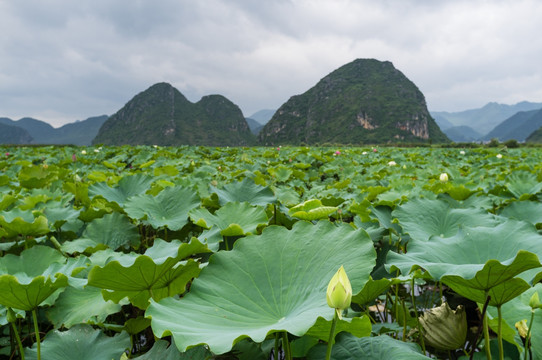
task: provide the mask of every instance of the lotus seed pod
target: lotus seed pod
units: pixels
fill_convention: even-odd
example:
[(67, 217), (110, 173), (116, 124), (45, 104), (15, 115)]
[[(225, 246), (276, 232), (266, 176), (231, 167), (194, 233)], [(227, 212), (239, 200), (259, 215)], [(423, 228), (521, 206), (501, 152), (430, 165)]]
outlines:
[(467, 329), (467, 325), (466, 314), (462, 306), (458, 306), (455, 311), (451, 309), (447, 303), (443, 303), (440, 307), (433, 308), (425, 313), (419, 320), (422, 325), (424, 338), (427, 344), (437, 349), (444, 350), (454, 350), (462, 347), (466, 341)]
[(346, 309), (350, 306), (351, 302), (352, 294), (352, 289), (351, 284), (347, 276), (343, 266), (342, 265), (329, 282), (326, 295), (327, 302), (330, 307), (336, 309), (342, 310)]

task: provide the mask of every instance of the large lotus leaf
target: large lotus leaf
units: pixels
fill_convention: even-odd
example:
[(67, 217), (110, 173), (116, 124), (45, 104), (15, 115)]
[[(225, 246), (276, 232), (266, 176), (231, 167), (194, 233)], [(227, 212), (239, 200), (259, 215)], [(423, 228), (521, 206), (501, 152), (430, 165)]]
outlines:
[(34, 217), (31, 211), (23, 211), (19, 209), (12, 209), (14, 210), (0, 212), (0, 229), (4, 230), (6, 234), (5, 237), (11, 238), (19, 235), (28, 236), (41, 236), (49, 233), (49, 230), (47, 218), (41, 215)]
[[(368, 316), (361, 316), (363, 317), (348, 318), (344, 318), (337, 321), (335, 331), (336, 334), (345, 331), (354, 335), (357, 337), (361, 337), (370, 336), (372, 328), (371, 322)], [(329, 321), (319, 317), (314, 325), (308, 330), (306, 334), (324, 341), (328, 341), (331, 328), (332, 320)]]
[(200, 269), (198, 263), (192, 259), (180, 262), (188, 256), (209, 251), (207, 247), (194, 238), (188, 243), (182, 243), (178, 241), (166, 242), (160, 239), (156, 239), (154, 245), (146, 251), (144, 255), (121, 256), (116, 260), (109, 261), (105, 266), (95, 266), (88, 274), (88, 285), (108, 290), (103, 292), (104, 299), (116, 302), (127, 296), (132, 304), (142, 309), (146, 308), (151, 297), (157, 301), (163, 298), (184, 292), (187, 283), (199, 274)]
[(393, 211), (393, 216), (398, 219), (405, 232), (409, 234), (412, 239), (416, 241), (426, 241), (433, 235), (441, 237), (449, 237), (456, 234), (460, 226), (483, 226), (490, 227), (498, 224), (498, 220), (492, 215), (481, 209), (470, 208), (466, 209), (462, 209), (452, 208), (448, 202), (440, 200), (434, 200), (422, 198), (418, 198), (409, 201), (405, 204), (398, 207)]
[[(374, 337), (368, 337), (358, 338), (351, 334), (343, 332), (337, 335), (336, 340), (331, 353), (331, 359), (336, 360), (349, 360), (354, 359), (375, 360), (390, 359), (413, 360), (426, 360), (429, 358), (422, 354), (417, 344), (400, 341), (385, 335)], [(322, 360), (326, 358), (327, 345), (323, 344), (319, 344), (310, 350), (307, 359), (310, 360)]]
[(297, 222), (291, 230), (276, 226), (267, 227), (260, 236), (250, 236), (237, 241), (232, 251), (218, 252), (211, 256), (208, 264), (194, 281), (188, 294), (179, 300), (167, 298), (159, 302), (152, 301), (145, 315), (151, 317), (153, 332), (160, 337), (171, 334), (180, 351), (199, 344), (208, 344), (213, 352), (220, 354), (229, 351), (236, 342), (245, 337), (250, 337), (256, 342), (262, 342), (270, 332), (287, 331), (297, 336), (304, 335), (320, 316), (327, 320), (332, 319), (334, 311), (327, 304), (325, 295), (328, 283), (339, 267), (343, 265), (352, 285), (354, 294), (359, 292), (367, 280), (374, 265), (376, 256), (372, 241), (364, 230), (353, 228), (346, 224), (337, 225), (322, 220), (315, 225), (307, 222)]
[(518, 199), (522, 197), (522, 195), (533, 195), (539, 193), (542, 189), (542, 182), (538, 182), (537, 175), (526, 171), (515, 171), (508, 176), (506, 180), (507, 182), (506, 186), (511, 193)]
[(538, 224), (542, 223), (542, 203), (531, 201), (519, 201), (517, 202), (513, 202), (503, 209), (500, 215), (505, 217), (512, 218), (519, 220), (527, 221), (533, 224)]
[(190, 189), (181, 187), (168, 187), (155, 196), (148, 194), (144, 194), (133, 197), (127, 201), (124, 209), (129, 216), (134, 219), (144, 219), (155, 229), (166, 227), (174, 231), (179, 230), (188, 223), (188, 212), (197, 207), (200, 203), (199, 197), (196, 192)]
[(276, 202), (276, 198), (273, 192), (269, 187), (265, 187), (258, 185), (251, 179), (245, 177), (241, 182), (237, 182), (226, 184), (221, 190), (211, 186), (211, 191), (217, 194), (220, 205), (224, 205), (229, 202), (247, 202), (253, 205), (266, 206), (267, 204)]
[[(128, 334), (124, 332), (113, 337), (108, 337), (102, 330), (95, 330), (89, 325), (77, 325), (66, 331), (62, 331), (55, 330), (47, 334), (41, 345), (41, 359), (68, 360), (104, 360), (119, 359), (126, 349), (129, 349), (131, 345), (130, 339)], [(25, 350), (25, 359), (30, 360), (37, 359), (37, 351), (36, 344), (31, 348)]]
[(63, 207), (60, 206), (56, 207), (48, 207), (43, 210), (43, 212), (49, 223), (51, 225), (56, 229), (60, 229), (66, 222), (71, 222), (76, 221), (79, 216), (80, 211), (73, 209), (73, 207)]
[(218, 227), (222, 236), (239, 236), (257, 233), (257, 227), (268, 224), (268, 218), (264, 209), (257, 206), (252, 206), (245, 202), (242, 203), (232, 202), (225, 205), (219, 209), (213, 214), (204, 208), (193, 209), (190, 213), (190, 217), (195, 224), (204, 228), (208, 229), (214, 226)]
[(33, 310), (59, 289), (67, 286), (69, 277), (82, 270), (86, 265), (86, 258), (65, 258), (56, 250), (43, 246), (35, 246), (24, 251), (18, 256), (10, 254), (0, 258), (0, 289), (9, 289), (9, 291), (0, 291), (0, 304), (6, 306), (28, 311)]
[[(528, 305), (531, 297), (535, 292), (538, 292), (540, 298), (542, 298), (542, 284), (538, 283), (533, 287), (527, 290), (522, 294), (503, 305), (501, 309), (502, 317), (504, 322), (503, 326), (508, 328), (510, 332), (516, 332), (515, 325), (518, 321), (527, 320), (527, 325), (528, 325), (531, 317), (531, 312), (532, 308)], [(531, 331), (531, 343), (533, 355), (533, 359), (542, 359), (542, 309), (536, 309), (533, 323)], [(497, 309), (493, 308), (488, 308), (489, 315), (495, 319), (498, 317)]]
[(374, 280), (370, 278), (361, 291), (357, 294), (352, 297), (352, 302), (356, 303), (360, 305), (365, 305), (373, 301), (380, 295), (389, 289), (392, 285), (401, 281), (398, 279), (391, 279), (383, 278), (378, 280)]
[(107, 247), (115, 250), (121, 247), (127, 247), (139, 245), (139, 234), (136, 226), (132, 224), (127, 216), (116, 212), (114, 213), (105, 215), (101, 218), (94, 219), (87, 227), (83, 233), (81, 238), (72, 241), (66, 242), (62, 245), (62, 250), (69, 253), (78, 252), (83, 252), (89, 248), (93, 249)]
[(20, 170), (18, 174), (19, 183), (26, 188), (42, 188), (46, 186), (55, 179), (57, 175), (53, 167), (35, 166), (31, 165)]
[(67, 287), (55, 302), (54, 306), (47, 311), (47, 315), (56, 329), (63, 327), (69, 328), (76, 324), (83, 323), (97, 324), (101, 323), (110, 315), (120, 311), (122, 305), (113, 303), (112, 301), (105, 301), (102, 296), (101, 290), (93, 287), (87, 287), (84, 289), (79, 289), (71, 287)]
[(542, 266), (537, 255), (542, 253), (542, 236), (538, 234), (535, 228), (530, 224), (513, 220), (509, 220), (493, 228), (465, 228), (453, 237), (448, 238), (434, 237), (428, 242), (414, 242), (409, 246), (407, 254), (388, 253), (386, 269), (393, 271), (399, 269), (404, 275), (421, 267), (437, 280), (441, 280), (449, 285), (457, 292), (474, 300), (484, 302), (485, 298), (484, 293), (500, 284), (504, 285), (494, 290), (500, 292), (493, 294), (492, 301), (503, 301), (521, 288), (525, 289), (525, 282), (519, 278), (511, 283), (504, 284), (508, 280), (527, 270)]
[(211, 355), (209, 351), (203, 346), (196, 347), (189, 350), (181, 354), (178, 349), (174, 345), (170, 345), (167, 341), (163, 340), (158, 340), (148, 352), (141, 356), (134, 358), (140, 360), (154, 360), (158, 359), (163, 360), (200, 360), (211, 359)]
[(337, 207), (328, 206), (324, 206), (320, 200), (316, 199), (312, 199), (304, 202), (293, 207), (289, 209), (289, 215), (298, 219), (312, 221), (312, 220), (327, 219), (329, 215), (337, 211)]
[(111, 187), (105, 182), (96, 183), (90, 186), (88, 190), (89, 196), (92, 197), (100, 195), (108, 201), (111, 202), (116, 202), (119, 206), (123, 207), (125, 202), (131, 197), (145, 193), (147, 191), (154, 180), (153, 178), (142, 174), (138, 174), (130, 176), (125, 176), (120, 179), (116, 187)]

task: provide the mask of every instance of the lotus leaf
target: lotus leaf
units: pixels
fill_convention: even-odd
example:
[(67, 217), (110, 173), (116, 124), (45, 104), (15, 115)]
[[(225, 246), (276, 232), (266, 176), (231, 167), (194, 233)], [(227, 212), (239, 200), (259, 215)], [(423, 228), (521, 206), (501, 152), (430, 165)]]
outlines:
[(76, 272), (81, 270), (84, 266), (85, 259), (66, 259), (57, 251), (48, 247), (42, 246), (36, 246), (24, 251), (18, 256), (10, 254), (6, 255), (0, 259), (0, 288), (10, 290), (0, 292), (0, 304), (5, 306), (28, 311), (35, 309), (37, 307), (57, 290), (68, 285), (68, 277)]
[(507, 183), (506, 185), (508, 190), (515, 198), (520, 199), (525, 195), (533, 195), (539, 193), (542, 189), (542, 182), (539, 182), (536, 175), (532, 173), (525, 171), (515, 171), (507, 177)]
[(242, 203), (232, 202), (225, 205), (219, 209), (213, 214), (204, 208), (193, 209), (190, 213), (190, 217), (195, 224), (204, 228), (208, 229), (215, 226), (220, 230), (220, 234), (224, 236), (239, 236), (251, 234), (255, 234), (258, 227), (268, 223), (268, 218), (266, 212), (261, 207), (253, 206), (245, 202)]
[(42, 166), (37, 166), (31, 165), (22, 169), (21, 169), (18, 175), (19, 182), (23, 187), (28, 188), (42, 188), (46, 186), (52, 182), (57, 176), (57, 175), (53, 168), (51, 167), (46, 168)]
[(388, 253), (386, 269), (393, 271), (397, 269), (406, 274), (418, 268), (422, 268), (437, 280), (441, 280), (462, 295), (479, 302), (485, 302), (485, 292), (492, 289), (491, 305), (501, 304), (529, 287), (525, 281), (519, 278), (505, 283), (524, 271), (542, 266), (539, 261), (537, 254), (542, 254), (542, 236), (538, 234), (535, 228), (530, 224), (513, 220), (509, 220), (492, 228), (479, 227), (460, 230), (455, 236), (449, 238), (433, 237), (428, 242), (413, 242), (409, 245), (407, 254)]
[[(331, 359), (336, 360), (349, 360), (354, 359), (375, 360), (390, 359), (413, 360), (426, 360), (429, 358), (422, 354), (417, 344), (409, 343), (394, 339), (386, 335), (374, 337), (368, 337), (358, 338), (351, 334), (347, 333), (339, 333), (336, 338), (336, 342), (332, 349), (331, 355)], [(321, 360), (325, 359), (327, 345), (321, 344), (311, 349), (307, 357), (308, 360)]]
[(159, 302), (152, 301), (146, 312), (146, 317), (151, 317), (153, 332), (160, 337), (171, 334), (180, 352), (198, 344), (207, 343), (213, 352), (220, 354), (229, 351), (236, 342), (247, 336), (258, 342), (263, 341), (268, 334), (277, 331), (287, 331), (297, 336), (304, 335), (320, 316), (327, 320), (333, 318), (334, 310), (327, 306), (325, 295), (328, 283), (339, 267), (343, 265), (352, 285), (354, 294), (359, 292), (367, 280), (375, 262), (375, 251), (370, 238), (365, 231), (343, 224), (338, 226), (324, 220), (314, 225), (303, 221), (295, 224), (291, 230), (276, 226), (267, 227), (260, 236), (251, 236), (237, 240), (233, 250), (214, 253), (198, 278), (194, 280), (189, 293), (179, 300), (167, 298)]
[(139, 243), (139, 234), (136, 226), (131, 223), (129, 219), (125, 215), (118, 213), (107, 214), (100, 218), (93, 220), (87, 227), (80, 238), (73, 241), (65, 242), (62, 246), (62, 250), (69, 253), (79, 252), (83, 252), (88, 249), (97, 249), (109, 247), (115, 250), (122, 247), (137, 246)]
[(158, 340), (149, 351), (145, 354), (134, 359), (143, 360), (154, 360), (158, 359), (163, 360), (190, 360), (209, 359), (211, 355), (209, 351), (205, 347), (201, 346), (190, 349), (184, 353), (180, 353), (178, 349), (174, 345), (170, 345), (167, 341), (163, 340)]
[(156, 239), (154, 245), (146, 251), (144, 255), (131, 254), (112, 259), (103, 266), (94, 266), (88, 276), (88, 285), (108, 290), (103, 292), (104, 299), (118, 302), (126, 296), (132, 304), (142, 309), (146, 308), (151, 297), (156, 300), (184, 292), (187, 283), (199, 274), (200, 269), (198, 263), (192, 259), (180, 262), (187, 257), (208, 251), (207, 247), (194, 238), (188, 243), (182, 243), (177, 240), (168, 243), (160, 239)]
[(100, 195), (108, 201), (117, 203), (119, 206), (124, 207), (125, 202), (132, 196), (143, 194), (147, 191), (154, 180), (153, 178), (142, 174), (137, 174), (135, 175), (122, 177), (119, 181), (117, 186), (112, 188), (105, 182), (96, 183), (90, 186), (88, 190), (90, 198)]
[(337, 207), (324, 206), (320, 200), (316, 199), (312, 199), (300, 204), (293, 207), (289, 210), (289, 215), (296, 218), (303, 220), (312, 220), (327, 219), (329, 215), (337, 211)]
[(188, 212), (196, 207), (200, 204), (200, 200), (197, 194), (191, 189), (180, 187), (168, 187), (155, 196), (148, 194), (142, 194), (131, 198), (127, 201), (124, 209), (129, 216), (134, 219), (145, 219), (150, 225), (156, 229), (166, 227), (174, 231), (179, 230), (188, 223)]
[[(336, 334), (345, 331), (354, 335), (357, 337), (365, 337), (371, 335), (371, 322), (368, 316), (364, 316), (362, 317), (348, 318), (344, 317), (337, 321), (335, 332)], [(319, 317), (314, 325), (307, 331), (306, 335), (312, 336), (326, 342), (329, 339), (332, 321), (328, 321), (321, 317)]]
[(513, 202), (503, 209), (500, 215), (505, 217), (512, 218), (519, 220), (527, 221), (533, 224), (542, 224), (542, 204), (538, 202), (530, 201), (516, 201), (518, 202)]
[(405, 232), (409, 234), (414, 241), (428, 241), (431, 236), (448, 237), (452, 236), (456, 234), (460, 226), (484, 226), (489, 227), (497, 225), (499, 221), (493, 215), (489, 214), (481, 209), (470, 208), (466, 209), (453, 209), (449, 203), (439, 200), (434, 200), (418, 198), (409, 201), (405, 204), (398, 207), (392, 213), (399, 221)]
[(120, 311), (121, 305), (108, 301), (104, 301), (100, 288), (88, 287), (84, 289), (79, 289), (72, 287), (67, 287), (60, 295), (53, 307), (47, 310), (47, 314), (56, 329), (63, 327), (69, 328), (76, 324), (82, 323), (97, 324), (102, 323), (110, 315)]
[[(68, 360), (104, 360), (119, 359), (126, 349), (129, 349), (131, 345), (129, 337), (127, 333), (122, 333), (113, 337), (109, 337), (99, 330), (95, 330), (89, 325), (77, 325), (66, 331), (62, 331), (55, 330), (49, 333), (43, 341), (41, 345), (41, 359)], [(37, 354), (36, 343), (33, 347), (25, 351), (25, 359), (30, 360), (37, 359)]]
[(250, 178), (245, 178), (240, 182), (231, 183), (224, 186), (223, 189), (218, 189), (214, 187), (211, 187), (211, 191), (217, 194), (221, 205), (224, 205), (229, 202), (247, 202), (252, 205), (266, 206), (271, 203), (276, 203), (276, 198), (273, 192), (270, 188), (258, 185)]
[(5, 237), (10, 238), (20, 235), (27, 236), (41, 236), (49, 233), (49, 230), (47, 218), (42, 215), (34, 216), (31, 211), (24, 211), (16, 208), (10, 211), (4, 211), (0, 212), (0, 229), (4, 230), (6, 234)]
[[(527, 290), (523, 293), (502, 306), (501, 310), (504, 323), (503, 326), (508, 328), (512, 332), (516, 333), (515, 324), (520, 321), (525, 320), (530, 321), (532, 308), (529, 305), (530, 300), (532, 295), (536, 292), (542, 297), (542, 284), (538, 283), (533, 287)], [(533, 359), (542, 359), (542, 309), (536, 309), (531, 332), (531, 343), (533, 355)], [(489, 315), (496, 319), (497, 317), (497, 310), (489, 307)]]

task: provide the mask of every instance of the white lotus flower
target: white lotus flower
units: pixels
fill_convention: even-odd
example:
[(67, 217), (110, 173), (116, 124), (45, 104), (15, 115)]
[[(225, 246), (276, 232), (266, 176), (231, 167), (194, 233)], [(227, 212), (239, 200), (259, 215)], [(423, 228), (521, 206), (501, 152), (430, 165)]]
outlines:
[(450, 179), (449, 178), (447, 173), (441, 173), (439, 177), (439, 180), (442, 182), (446, 182)]
[(388, 162), (388, 166), (395, 166), (398, 164), (396, 162), (392, 160), (393, 161)]
[(81, 153), (81, 154), (86, 155), (87, 154), (86, 150), (82, 150)]
[(461, 150), (460, 153), (461, 155), (465, 155), (465, 151)]
[(500, 153), (495, 156), (500, 159), (503, 157), (502, 154), (500, 154)]

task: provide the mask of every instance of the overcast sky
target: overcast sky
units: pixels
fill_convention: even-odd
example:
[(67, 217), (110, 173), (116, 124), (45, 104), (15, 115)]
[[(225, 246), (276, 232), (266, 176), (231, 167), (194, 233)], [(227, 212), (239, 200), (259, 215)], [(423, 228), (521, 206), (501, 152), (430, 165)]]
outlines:
[(208, 94), (221, 94), (237, 104), (246, 117), (261, 109), (276, 109), (292, 96), (306, 91), (333, 70), (360, 57), (390, 61), (421, 89), (431, 111), (457, 111), (480, 107), (491, 101), (510, 104), (525, 100), (542, 103), (542, 0), (351, 0), (20, 0), (0, 0), (0, 116), (15, 119), (28, 116), (49, 122), (55, 126), (98, 115), (115, 113), (134, 96), (157, 82), (169, 82), (193, 102)]

